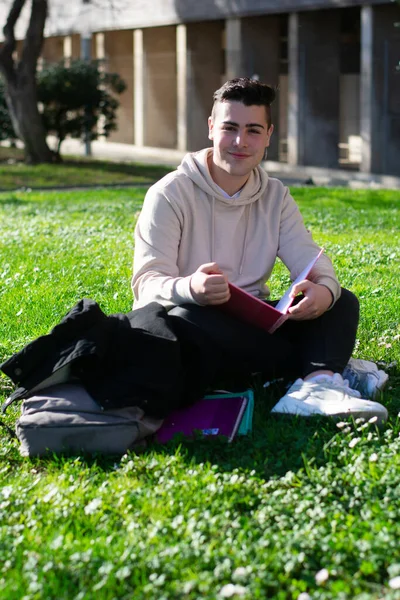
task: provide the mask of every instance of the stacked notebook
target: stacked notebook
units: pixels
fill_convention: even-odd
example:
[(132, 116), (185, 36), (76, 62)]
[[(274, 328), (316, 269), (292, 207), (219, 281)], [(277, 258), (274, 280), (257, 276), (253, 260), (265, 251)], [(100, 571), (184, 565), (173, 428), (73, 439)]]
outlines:
[(175, 434), (181, 434), (187, 437), (192, 437), (196, 431), (206, 436), (225, 436), (230, 443), (236, 434), (245, 435), (251, 432), (254, 403), (253, 391), (249, 389), (243, 392), (233, 393), (219, 393), (206, 396), (190, 406), (173, 412), (164, 420), (163, 424), (156, 434), (157, 442), (165, 443), (172, 439)]

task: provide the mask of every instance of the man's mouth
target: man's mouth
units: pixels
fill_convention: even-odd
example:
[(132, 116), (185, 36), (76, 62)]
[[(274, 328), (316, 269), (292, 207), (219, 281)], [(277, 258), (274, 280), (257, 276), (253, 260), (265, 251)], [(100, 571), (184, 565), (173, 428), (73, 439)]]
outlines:
[(250, 157), (250, 155), (243, 153), (234, 152), (230, 152), (230, 155), (237, 159), (245, 159), (249, 157)]

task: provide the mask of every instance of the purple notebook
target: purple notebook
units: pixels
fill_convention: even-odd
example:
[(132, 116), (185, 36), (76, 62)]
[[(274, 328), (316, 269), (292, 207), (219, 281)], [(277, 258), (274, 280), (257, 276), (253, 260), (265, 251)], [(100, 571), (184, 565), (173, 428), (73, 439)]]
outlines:
[(163, 424), (156, 434), (157, 442), (164, 443), (172, 439), (174, 435), (179, 433), (190, 438), (195, 430), (199, 431), (208, 436), (215, 436), (222, 435), (227, 437), (229, 442), (233, 439), (238, 429), (246, 407), (247, 402), (247, 398), (243, 396), (232, 396), (228, 397), (221, 397), (209, 399), (203, 398), (192, 405), (183, 409), (177, 410), (172, 413), (164, 420)]

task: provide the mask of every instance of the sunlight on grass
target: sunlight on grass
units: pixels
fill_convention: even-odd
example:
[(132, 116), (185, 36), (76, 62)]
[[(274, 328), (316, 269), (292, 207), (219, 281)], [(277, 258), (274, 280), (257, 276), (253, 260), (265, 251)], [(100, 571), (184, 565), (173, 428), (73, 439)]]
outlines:
[[(105, 600), (196, 599), (203, 598), (372, 600), (400, 598), (396, 587), (400, 574), (400, 417), (400, 225), (398, 192), (295, 188), (294, 194), (316, 241), (327, 248), (343, 285), (357, 293), (361, 303), (361, 319), (355, 356), (378, 361), (391, 375), (382, 400), (391, 414), (388, 424), (379, 431), (373, 422), (336, 422), (322, 419), (287, 419), (269, 414), (284, 388), (278, 383), (264, 389), (261, 381), (254, 380), (256, 404), (253, 436), (227, 444), (222, 440), (175, 440), (163, 448), (152, 443), (145, 452), (122, 457), (21, 459), (17, 444), (0, 429), (0, 586), (2, 597), (9, 599)], [(143, 188), (39, 193), (8, 192), (0, 195), (0, 362), (36, 337), (47, 333), (82, 296), (95, 299), (106, 313), (130, 311), (132, 299), (129, 283), (132, 265), (134, 227), (145, 192)], [(274, 298), (288, 286), (288, 271), (279, 263), (270, 281)], [(0, 399), (4, 400), (13, 386), (0, 374)], [(13, 427), (19, 408), (14, 406), (3, 419)]]

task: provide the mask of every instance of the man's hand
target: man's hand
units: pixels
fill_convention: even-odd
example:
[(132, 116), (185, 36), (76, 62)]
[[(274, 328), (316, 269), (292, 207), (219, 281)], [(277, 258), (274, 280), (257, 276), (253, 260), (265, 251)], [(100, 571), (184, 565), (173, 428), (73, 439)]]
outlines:
[(322, 285), (316, 284), (308, 280), (304, 280), (293, 287), (292, 294), (294, 297), (301, 293), (305, 296), (300, 302), (289, 309), (289, 318), (295, 320), (309, 320), (317, 318), (323, 314), (331, 306), (333, 299), (332, 294), (326, 286)]
[(202, 305), (216, 305), (224, 303), (228, 301), (230, 297), (230, 293), (227, 278), (216, 263), (207, 263), (200, 266), (191, 277), (190, 284), (190, 288), (195, 301)]

